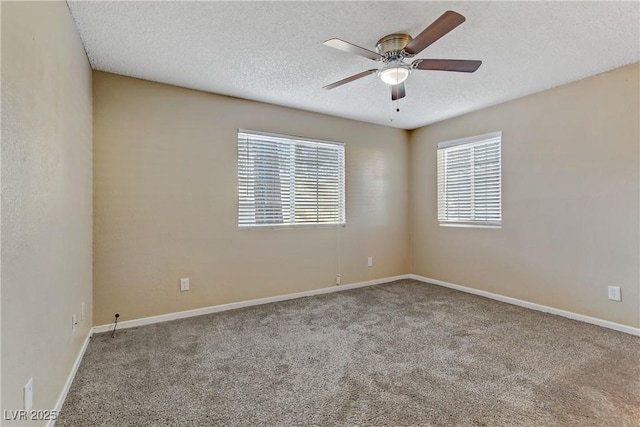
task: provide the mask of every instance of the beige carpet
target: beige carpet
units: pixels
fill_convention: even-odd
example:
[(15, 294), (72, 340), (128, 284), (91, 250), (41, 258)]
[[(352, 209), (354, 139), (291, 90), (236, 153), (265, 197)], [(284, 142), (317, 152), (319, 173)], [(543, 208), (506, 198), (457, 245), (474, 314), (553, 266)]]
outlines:
[(392, 426), (627, 426), (640, 425), (640, 339), (626, 334), (407, 279), (388, 284), (276, 303), (118, 331), (114, 340), (107, 333), (93, 336), (56, 426), (213, 426), (387, 425)]

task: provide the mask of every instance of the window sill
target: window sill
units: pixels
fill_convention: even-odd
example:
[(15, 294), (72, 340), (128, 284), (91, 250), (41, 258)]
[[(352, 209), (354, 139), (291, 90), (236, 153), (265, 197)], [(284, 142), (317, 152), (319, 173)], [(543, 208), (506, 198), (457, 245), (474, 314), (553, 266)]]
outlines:
[(496, 223), (485, 223), (487, 224), (479, 223), (474, 223), (440, 222), (439, 225), (445, 227), (473, 228), (482, 228), (497, 229), (501, 229), (503, 225)]
[(331, 223), (327, 224), (295, 224), (273, 225), (258, 225), (242, 226), (238, 226), (238, 229), (243, 230), (282, 230), (301, 229), (324, 228), (334, 228), (341, 227), (343, 228), (347, 225), (344, 223)]

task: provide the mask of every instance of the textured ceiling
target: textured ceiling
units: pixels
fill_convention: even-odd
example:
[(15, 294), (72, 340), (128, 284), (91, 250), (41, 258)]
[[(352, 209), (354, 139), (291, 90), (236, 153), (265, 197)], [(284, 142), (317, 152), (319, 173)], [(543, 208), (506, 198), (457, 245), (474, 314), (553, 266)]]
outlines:
[[(69, 5), (94, 69), (206, 91), (397, 127), (411, 129), (640, 61), (640, 11), (638, 2), (141, 2), (69, 1)], [(322, 41), (336, 37), (372, 50), (378, 39), (392, 32), (406, 32), (414, 36), (449, 8), (467, 17), (466, 22), (423, 51), (417, 58), (478, 59), (484, 63), (474, 74), (434, 71), (414, 71), (406, 83), (407, 97), (399, 101), (400, 113), (390, 99), (390, 88), (373, 75), (329, 91), (321, 89), (324, 85), (379, 65), (373, 61), (324, 46)]]

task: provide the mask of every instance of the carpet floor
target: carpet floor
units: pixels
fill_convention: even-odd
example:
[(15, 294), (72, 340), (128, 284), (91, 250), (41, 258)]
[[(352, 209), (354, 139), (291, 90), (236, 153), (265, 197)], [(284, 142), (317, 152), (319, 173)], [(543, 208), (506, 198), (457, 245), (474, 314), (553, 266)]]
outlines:
[(383, 426), (640, 426), (640, 339), (627, 334), (416, 281), (404, 280), (387, 284), (303, 298), (117, 331), (113, 340), (108, 333), (94, 334), (55, 426), (245, 426), (368, 425)]

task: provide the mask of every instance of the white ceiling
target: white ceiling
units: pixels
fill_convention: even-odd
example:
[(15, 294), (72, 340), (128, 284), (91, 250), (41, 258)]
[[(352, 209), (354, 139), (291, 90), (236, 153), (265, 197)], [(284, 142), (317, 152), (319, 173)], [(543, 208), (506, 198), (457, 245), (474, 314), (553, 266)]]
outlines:
[[(640, 11), (638, 2), (256, 2), (136, 2), (68, 1), (70, 8), (94, 69), (206, 91), (407, 129), (411, 129), (640, 61)], [(484, 63), (474, 74), (434, 71), (414, 71), (406, 83), (407, 97), (399, 101), (400, 113), (391, 101), (389, 87), (373, 75), (329, 91), (321, 89), (327, 84), (368, 69), (379, 68), (379, 63), (324, 46), (322, 41), (336, 37), (372, 50), (378, 39), (389, 33), (404, 32), (415, 36), (446, 10), (455, 10), (467, 18), (466, 22), (423, 51), (417, 58), (480, 59)]]

